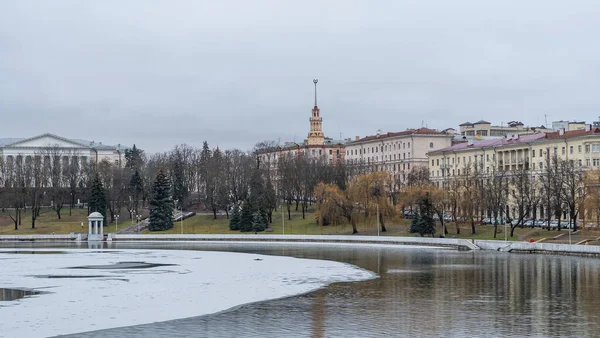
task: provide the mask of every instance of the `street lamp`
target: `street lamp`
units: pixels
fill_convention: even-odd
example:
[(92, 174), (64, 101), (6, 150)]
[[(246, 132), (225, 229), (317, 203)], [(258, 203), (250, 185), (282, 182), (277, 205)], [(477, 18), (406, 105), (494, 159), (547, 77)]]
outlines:
[(116, 223), (115, 224), (115, 234), (118, 230), (118, 220), (120, 216), (121, 215), (116, 215), (115, 218)]
[(380, 229), (379, 222), (379, 214), (378, 205), (377, 203), (373, 203), (376, 205), (376, 220), (377, 232), (377, 236), (379, 236)]
[(184, 231), (183, 233), (183, 209), (182, 204), (180, 204), (180, 208), (181, 212), (180, 210), (181, 224), (181, 233), (183, 236)]

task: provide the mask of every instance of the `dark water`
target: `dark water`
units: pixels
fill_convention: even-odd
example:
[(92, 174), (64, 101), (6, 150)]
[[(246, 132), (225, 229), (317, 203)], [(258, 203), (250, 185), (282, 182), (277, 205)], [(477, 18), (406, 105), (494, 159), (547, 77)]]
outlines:
[[(365, 247), (314, 245), (177, 243), (119, 243), (110, 248), (139, 248), (211, 250), (245, 252), (332, 260), (350, 263), (378, 273), (380, 278), (364, 282), (335, 284), (315, 292), (294, 297), (245, 305), (233, 310), (207, 316), (78, 334), (69, 337), (417, 337), (425, 336), (440, 337), (592, 337), (600, 335), (600, 259), (588, 258), (423, 249), (400, 247)], [(139, 311), (161, 311), (156, 308)]]
[(39, 294), (41, 292), (30, 290), (20, 289), (0, 288), (0, 301), (11, 301)]

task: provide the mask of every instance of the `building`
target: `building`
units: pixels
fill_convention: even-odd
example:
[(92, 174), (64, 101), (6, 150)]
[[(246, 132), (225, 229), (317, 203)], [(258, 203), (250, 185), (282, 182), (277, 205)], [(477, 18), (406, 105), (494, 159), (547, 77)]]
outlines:
[(290, 155), (296, 156), (302, 155), (332, 163), (344, 160), (344, 150), (345, 140), (335, 140), (324, 135), (323, 128), (323, 122), (317, 102), (317, 79), (313, 80), (315, 87), (315, 100), (309, 121), (309, 130), (307, 138), (301, 143), (291, 142), (287, 142), (282, 145), (276, 145), (276, 146), (258, 150), (258, 154), (261, 165), (274, 169), (276, 169), (279, 158)]
[(552, 127), (553, 131), (558, 131), (562, 129), (565, 131), (567, 131), (582, 130), (586, 128), (586, 124), (585, 121), (566, 121), (560, 120), (562, 121), (556, 121), (552, 122)]
[[(478, 168), (479, 174), (484, 178), (495, 170), (508, 171), (514, 171), (518, 169), (527, 169), (533, 176), (538, 176), (544, 172), (551, 158), (555, 157), (559, 159), (570, 161), (577, 169), (582, 171), (600, 168), (600, 128), (593, 128), (588, 124), (584, 129), (568, 131), (561, 129), (557, 132), (529, 134), (513, 134), (499, 139), (473, 140), (430, 152), (428, 153), (429, 161), (430, 180), (438, 187), (447, 189), (453, 181), (464, 180), (467, 173), (467, 168)], [(534, 210), (533, 215), (544, 215), (542, 204), (538, 210)], [(469, 170), (470, 176), (475, 172)], [(513, 205), (513, 213), (517, 206)]]
[(64, 165), (76, 161), (79, 163), (96, 162), (106, 160), (118, 166), (123, 167), (125, 160), (124, 151), (129, 148), (121, 145), (105, 145), (100, 142), (89, 141), (78, 139), (71, 139), (48, 133), (28, 138), (6, 138), (0, 139), (0, 157), (5, 165), (9, 165), (13, 163), (26, 163), (36, 157), (43, 158), (58, 157)]
[(379, 131), (376, 135), (360, 138), (356, 136), (355, 141), (345, 144), (345, 154), (346, 163), (359, 166), (365, 166), (374, 170), (384, 170), (390, 172), (401, 183), (405, 182), (407, 174), (411, 169), (417, 166), (423, 166), (427, 167), (428, 163), (427, 153), (431, 151), (449, 147), (452, 143), (453, 135), (427, 128), (421, 128), (417, 129), (411, 129), (400, 132), (389, 132), (384, 134)]
[(482, 120), (474, 123), (466, 122), (459, 125), (460, 135), (465, 136), (487, 136), (498, 137), (510, 134), (527, 134), (543, 132), (549, 132), (553, 131), (544, 126), (536, 127), (525, 127), (523, 123), (519, 121), (509, 121), (505, 127), (504, 125), (498, 126), (492, 126), (490, 122)]

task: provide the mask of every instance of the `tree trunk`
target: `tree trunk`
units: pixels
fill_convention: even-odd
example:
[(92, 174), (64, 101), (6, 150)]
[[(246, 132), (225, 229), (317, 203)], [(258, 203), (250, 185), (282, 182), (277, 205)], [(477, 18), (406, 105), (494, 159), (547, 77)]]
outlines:
[(305, 205), (303, 202), (301, 206), (302, 208), (302, 219), (305, 219)]
[[(217, 209), (213, 207), (212, 209), (213, 215), (213, 219), (217, 219)], [(180, 216), (183, 217), (183, 214)]]
[(291, 201), (287, 206), (288, 220), (291, 220)]
[(471, 217), (471, 222), (472, 234), (476, 234), (475, 222), (473, 217)]
[(226, 219), (230, 219), (229, 218), (228, 208), (226, 206), (225, 211), (226, 215)]
[(274, 223), (273, 222), (272, 217), (273, 211), (269, 211), (268, 216), (269, 225), (270, 224)]
[(61, 217), (60, 210), (62, 209), (58, 209), (58, 207), (55, 211), (59, 220), (61, 219)]
[(384, 218), (382, 213), (380, 216), (381, 232), (386, 232), (387, 230), (385, 226), (385, 223)]
[(351, 220), (352, 230), (353, 228), (352, 234), (356, 234), (358, 233), (355, 221), (354, 219)]

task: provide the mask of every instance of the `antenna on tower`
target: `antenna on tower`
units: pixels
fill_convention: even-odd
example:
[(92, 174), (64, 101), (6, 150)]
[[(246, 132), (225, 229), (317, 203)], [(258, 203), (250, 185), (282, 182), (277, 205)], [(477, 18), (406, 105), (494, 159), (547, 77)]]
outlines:
[(317, 105), (317, 87), (318, 79), (313, 79), (313, 82), (315, 86), (315, 108)]

